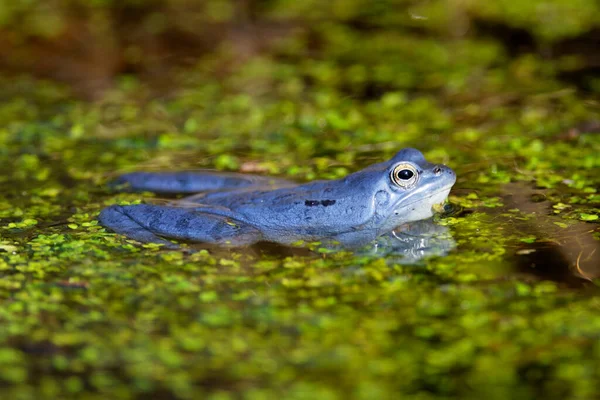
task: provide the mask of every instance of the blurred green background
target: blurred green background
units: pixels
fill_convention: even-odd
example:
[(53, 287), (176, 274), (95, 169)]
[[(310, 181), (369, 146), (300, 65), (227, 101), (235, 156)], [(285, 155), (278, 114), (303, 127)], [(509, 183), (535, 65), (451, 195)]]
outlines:
[[(600, 301), (598, 287), (600, 272), (600, 102), (600, 4), (595, 0), (478, 1), (474, 0), (237, 0), (0, 0), (0, 390), (6, 399), (407, 399), (597, 399), (600, 395)], [(449, 227), (458, 247), (446, 257), (426, 259), (416, 266), (375, 255), (262, 247), (203, 251), (192, 254), (140, 245), (97, 226), (97, 213), (106, 205), (137, 203), (153, 195), (108, 192), (105, 183), (121, 172), (206, 168), (277, 175), (300, 181), (339, 177), (386, 158), (405, 146), (418, 147), (430, 161), (448, 164), (459, 178), (450, 198), (459, 212), (438, 222)]]
[[(374, 0), (293, 1), (289, 0), (153, 0), (149, 1), (137, 0), (47, 0), (5, 0), (0, 4), (1, 64), (11, 71), (27, 71), (73, 83), (86, 94), (93, 96), (110, 86), (116, 76), (127, 73), (164, 81), (173, 67), (189, 65), (224, 46), (229, 47), (235, 61), (240, 62), (258, 54), (274, 54), (296, 60), (326, 57), (348, 66), (371, 61), (373, 68), (386, 64), (384, 54), (393, 59), (403, 57), (405, 63), (431, 63), (428, 68), (443, 70), (460, 63), (474, 67), (500, 65), (507, 56), (530, 54), (554, 65), (545, 67), (552, 73), (568, 76), (587, 89), (599, 86), (592, 73), (597, 73), (600, 63), (598, 52), (600, 6), (593, 0), (534, 0), (521, 2), (502, 0), (490, 2), (472, 0)], [(495, 41), (500, 48), (473, 53), (467, 50), (444, 54), (445, 46), (455, 47), (463, 40)], [(424, 82), (428, 86), (453, 85), (440, 77), (438, 82)], [(355, 53), (356, 47), (372, 55), (371, 59)], [(436, 39), (437, 47), (422, 41)], [(396, 54), (397, 48), (403, 49), (407, 54)], [(411, 73), (408, 64), (401, 73)], [(355, 79), (360, 79), (361, 72), (355, 71)]]

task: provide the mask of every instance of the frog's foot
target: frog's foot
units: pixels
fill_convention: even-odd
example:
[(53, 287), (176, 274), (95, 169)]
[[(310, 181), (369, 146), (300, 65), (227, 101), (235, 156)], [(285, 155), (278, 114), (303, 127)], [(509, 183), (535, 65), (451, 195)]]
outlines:
[(115, 232), (141, 242), (162, 244), (169, 248), (178, 248), (175, 244), (164, 239), (162, 237), (194, 242), (200, 242), (235, 246), (251, 244), (263, 239), (260, 231), (247, 224), (228, 217), (188, 209), (144, 204), (123, 206), (115, 205), (106, 208), (99, 214), (99, 220), (101, 224)]

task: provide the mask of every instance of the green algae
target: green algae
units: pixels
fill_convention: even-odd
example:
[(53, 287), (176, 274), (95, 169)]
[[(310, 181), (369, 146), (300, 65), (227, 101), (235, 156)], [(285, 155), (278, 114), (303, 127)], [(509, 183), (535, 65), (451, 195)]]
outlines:
[[(181, 72), (169, 96), (155, 97), (149, 83), (127, 76), (95, 102), (79, 101), (60, 85), (27, 77), (3, 79), (0, 108), (0, 323), (0, 381), (8, 398), (208, 398), (212, 399), (465, 398), (597, 398), (600, 323), (596, 250), (599, 245), (600, 134), (585, 127), (598, 119), (599, 102), (558, 79), (560, 67), (534, 54), (512, 57), (493, 39), (455, 39), (446, 44), (433, 34), (409, 36), (396, 28), (417, 23), (390, 13), (364, 17), (379, 29), (359, 31), (346, 22), (365, 14), (358, 1), (354, 7), (336, 7), (330, 22), (313, 28), (320, 47), (313, 50), (304, 31), (283, 38), (268, 52), (252, 56), (240, 66), (228, 45)], [(111, 193), (103, 185), (121, 171), (205, 168), (266, 173), (301, 180), (335, 178), (388, 157), (404, 145), (423, 149), (428, 159), (449, 164), (459, 177), (450, 199), (458, 211), (438, 221), (450, 228), (458, 247), (448, 255), (409, 265), (366, 254), (321, 250), (318, 243), (295, 249), (276, 248), (207, 249), (191, 253), (143, 245), (106, 231), (95, 219), (105, 205), (138, 203), (152, 194)], [(555, 31), (515, 7), (510, 24), (529, 27), (544, 41), (575, 34), (591, 24), (591, 12)], [(508, 8), (484, 9), (467, 2), (463, 5), (471, 14), (501, 17)], [(293, 2), (316, 18), (326, 9), (313, 2)], [(564, 273), (560, 278), (546, 274), (553, 265), (544, 256), (557, 259)], [(300, 12), (290, 7), (271, 9), (273, 19)], [(215, 5), (214, 14), (228, 17), (227, 6)], [(556, 1), (547, 15), (569, 8)], [(215, 67), (234, 64), (224, 75)]]

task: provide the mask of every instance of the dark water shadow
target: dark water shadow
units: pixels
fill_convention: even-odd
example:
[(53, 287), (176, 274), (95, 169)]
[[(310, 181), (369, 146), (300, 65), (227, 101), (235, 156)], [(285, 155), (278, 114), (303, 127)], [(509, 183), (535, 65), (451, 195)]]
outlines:
[(580, 287), (590, 285), (592, 281), (600, 278), (600, 242), (593, 237), (594, 232), (600, 232), (600, 226), (580, 221), (571, 221), (564, 227), (566, 221), (552, 212), (552, 203), (547, 199), (546, 190), (536, 189), (525, 183), (510, 183), (503, 188), (503, 199), (507, 209), (517, 208), (522, 213), (533, 217), (519, 220), (514, 218), (511, 222), (511, 229), (521, 235), (537, 237), (533, 243), (525, 243), (521, 242), (515, 246), (513, 251), (509, 258), (518, 273), (533, 275), (540, 279), (552, 280), (570, 286)]

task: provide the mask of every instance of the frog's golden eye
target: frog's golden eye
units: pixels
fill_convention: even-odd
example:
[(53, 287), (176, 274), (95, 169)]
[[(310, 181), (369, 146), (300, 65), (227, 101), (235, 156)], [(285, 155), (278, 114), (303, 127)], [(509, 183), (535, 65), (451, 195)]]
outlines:
[(397, 185), (403, 188), (409, 188), (415, 185), (418, 179), (418, 172), (416, 168), (411, 164), (402, 162), (395, 166), (390, 175), (391, 180)]

